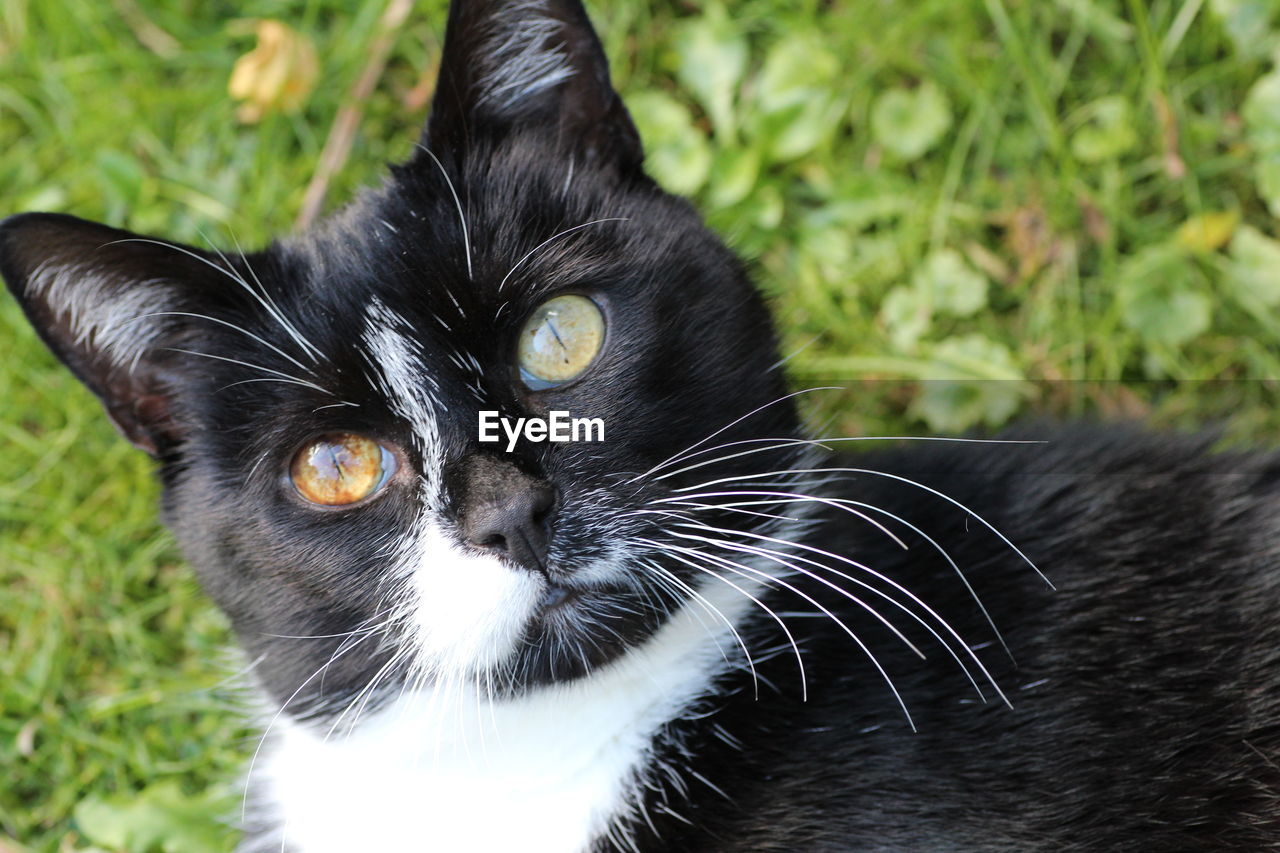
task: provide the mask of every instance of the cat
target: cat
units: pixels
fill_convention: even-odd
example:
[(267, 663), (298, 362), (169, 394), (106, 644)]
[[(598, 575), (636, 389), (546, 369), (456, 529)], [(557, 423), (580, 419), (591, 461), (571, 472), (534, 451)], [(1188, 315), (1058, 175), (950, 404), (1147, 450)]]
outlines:
[[(0, 272), (42, 339), (99, 398), (122, 434), (156, 460), (164, 519), (243, 646), (264, 705), (264, 739), (246, 774), (245, 851), (412, 851), (1280, 850), (1280, 456), (1211, 453), (1209, 439), (1151, 435), (1130, 427), (1030, 425), (993, 441), (923, 440), (865, 452), (807, 438), (781, 371), (771, 317), (741, 264), (689, 206), (645, 176), (640, 139), (609, 77), (601, 47), (578, 0), (455, 0), (449, 12), (437, 93), (419, 146), (386, 180), (313, 229), (254, 253), (224, 255), (54, 214), (19, 214), (0, 223)], [(553, 420), (558, 412), (601, 422), (601, 441), (480, 441), (485, 418)]]

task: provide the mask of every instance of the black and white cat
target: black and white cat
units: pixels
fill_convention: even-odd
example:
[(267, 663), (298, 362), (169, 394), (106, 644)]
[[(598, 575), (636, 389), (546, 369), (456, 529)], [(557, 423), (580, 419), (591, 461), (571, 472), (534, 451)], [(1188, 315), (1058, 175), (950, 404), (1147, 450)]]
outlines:
[[(0, 224), (0, 271), (44, 340), (99, 397), (126, 437), (157, 459), (166, 521), (243, 644), (268, 707), (266, 738), (249, 771), (246, 851), (349, 851), (1280, 850), (1280, 457), (1206, 454), (1204, 443), (1109, 428), (1038, 429), (1023, 436), (1048, 443), (912, 442), (892, 451), (842, 456), (806, 441), (782, 376), (768, 313), (740, 265), (684, 201), (664, 193), (643, 173), (641, 146), (578, 0), (457, 0), (451, 9), (436, 100), (415, 157), (318, 229), (247, 256), (224, 256), (52, 214), (20, 214)], [(564, 412), (603, 423), (604, 441), (479, 441), (482, 411), (513, 422)]]

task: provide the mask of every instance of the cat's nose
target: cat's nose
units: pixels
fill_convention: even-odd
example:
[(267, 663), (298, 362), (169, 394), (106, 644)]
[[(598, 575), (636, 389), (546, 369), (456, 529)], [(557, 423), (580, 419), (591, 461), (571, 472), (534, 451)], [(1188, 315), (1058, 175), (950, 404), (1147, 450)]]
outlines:
[(548, 483), (524, 473), (510, 463), (485, 455), (475, 454), (462, 462), (458, 486), (460, 510), (458, 518), (462, 534), (469, 544), (501, 554), (526, 568), (546, 575), (549, 538), (549, 517), (555, 502), (555, 491)]

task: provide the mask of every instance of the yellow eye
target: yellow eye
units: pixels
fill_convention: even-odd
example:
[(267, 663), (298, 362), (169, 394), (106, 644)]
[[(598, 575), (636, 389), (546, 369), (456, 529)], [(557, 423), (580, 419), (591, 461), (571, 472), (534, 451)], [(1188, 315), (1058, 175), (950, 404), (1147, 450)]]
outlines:
[(605, 321), (600, 310), (592, 300), (579, 295), (564, 295), (550, 299), (539, 306), (527, 320), (520, 334), (518, 345), (518, 361), (522, 379), (532, 390), (541, 390), (565, 383), (581, 375), (592, 362), (601, 348), (605, 334)]
[(327, 506), (339, 506), (355, 503), (371, 495), (385, 484), (395, 469), (395, 456), (387, 448), (368, 438), (352, 433), (334, 433), (314, 439), (297, 452), (290, 466), (290, 477), (295, 488), (301, 496), (311, 503)]

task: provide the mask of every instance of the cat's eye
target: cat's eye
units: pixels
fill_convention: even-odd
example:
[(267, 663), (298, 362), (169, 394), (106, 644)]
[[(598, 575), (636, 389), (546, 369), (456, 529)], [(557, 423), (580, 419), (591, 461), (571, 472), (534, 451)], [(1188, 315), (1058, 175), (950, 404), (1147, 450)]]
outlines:
[(580, 295), (568, 294), (552, 298), (538, 306), (529, 317), (520, 333), (517, 350), (518, 363), (522, 380), (531, 390), (542, 390), (567, 383), (581, 375), (591, 364), (601, 349), (605, 336), (605, 320), (600, 308), (590, 299)]
[(381, 489), (396, 470), (396, 455), (383, 445), (366, 437), (352, 433), (334, 433), (321, 436), (307, 443), (295, 455), (290, 466), (290, 479), (298, 494), (311, 503), (324, 506), (343, 506), (361, 501)]

